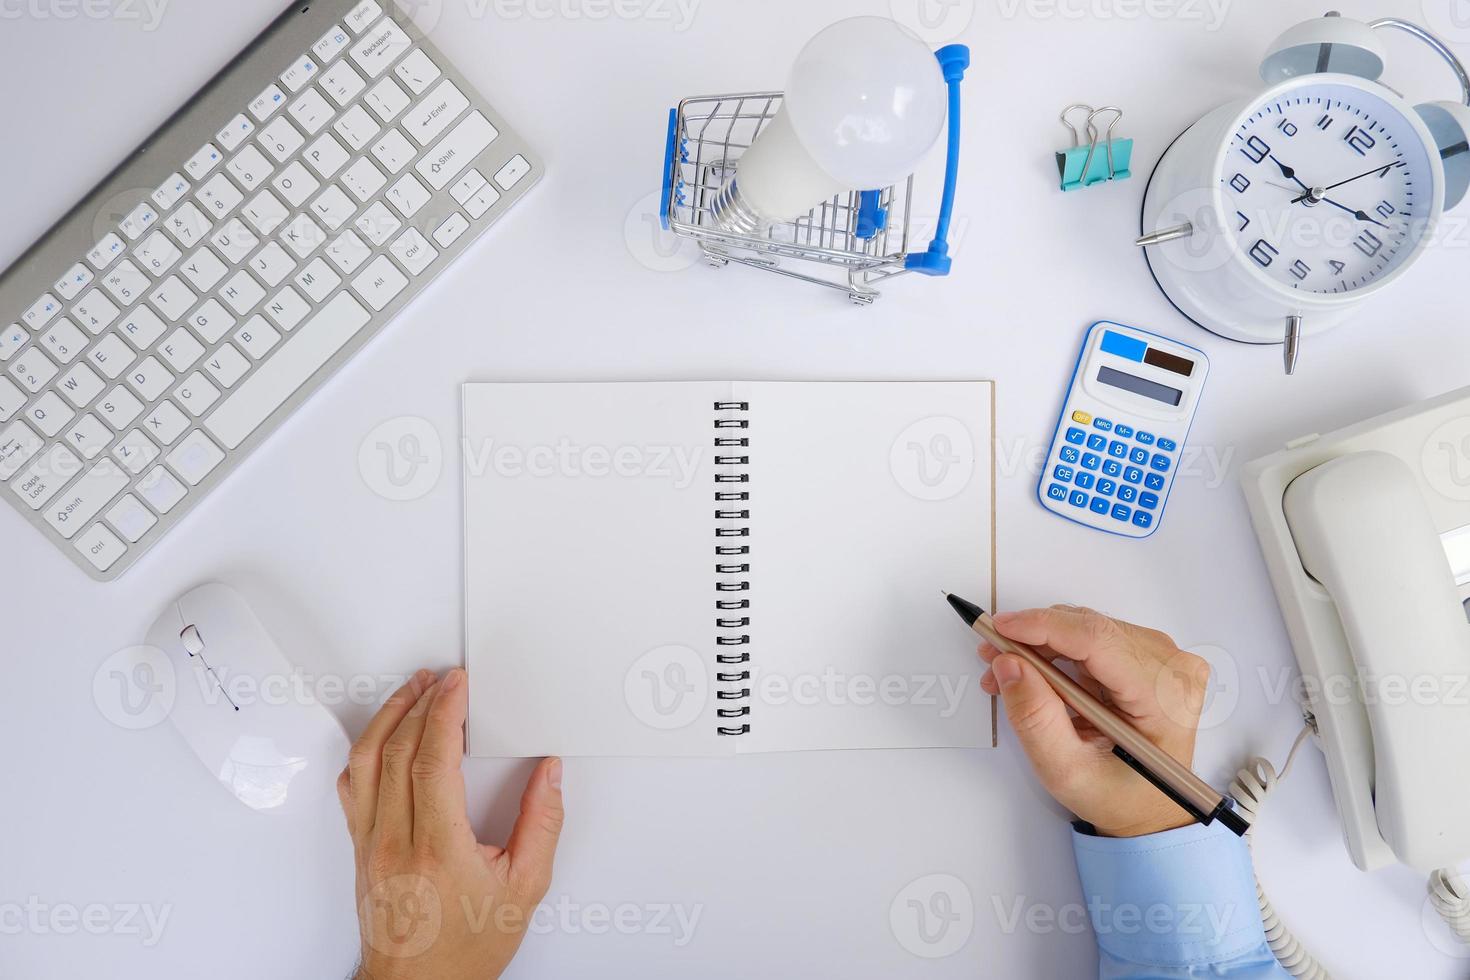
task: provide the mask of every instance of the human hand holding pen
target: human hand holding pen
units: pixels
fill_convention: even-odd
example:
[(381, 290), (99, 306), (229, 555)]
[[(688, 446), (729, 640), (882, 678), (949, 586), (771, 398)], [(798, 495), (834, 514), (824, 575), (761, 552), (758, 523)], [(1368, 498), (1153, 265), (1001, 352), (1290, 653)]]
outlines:
[[(1109, 705), (1152, 742), (1187, 767), (1192, 761), (1198, 720), (1203, 707), (1210, 671), (1206, 661), (1179, 649), (1167, 635), (1070, 605), (995, 615), (993, 623), (1002, 636), (1029, 645), (1061, 664), (1071, 664), (1082, 687)], [(982, 643), (978, 652), (990, 665), (981, 687), (1003, 699), (1013, 729), (1043, 786), (1058, 801), (1105, 836), (1126, 837), (1140, 836), (1189, 825), (1193, 818), (1111, 752), (1114, 744), (1087, 722), (1074, 716), (1039, 672), (1022, 658)]]

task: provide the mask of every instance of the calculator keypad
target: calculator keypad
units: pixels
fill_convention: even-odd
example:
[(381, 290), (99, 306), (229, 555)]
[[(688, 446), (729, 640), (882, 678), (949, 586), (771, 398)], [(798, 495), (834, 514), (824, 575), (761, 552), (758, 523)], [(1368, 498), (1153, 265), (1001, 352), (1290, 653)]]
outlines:
[(1141, 530), (1149, 530), (1157, 519), (1165, 489), (1178, 452), (1178, 442), (1104, 418), (1077, 411), (1068, 418), (1061, 445), (1047, 474), (1045, 495), (1049, 500)]

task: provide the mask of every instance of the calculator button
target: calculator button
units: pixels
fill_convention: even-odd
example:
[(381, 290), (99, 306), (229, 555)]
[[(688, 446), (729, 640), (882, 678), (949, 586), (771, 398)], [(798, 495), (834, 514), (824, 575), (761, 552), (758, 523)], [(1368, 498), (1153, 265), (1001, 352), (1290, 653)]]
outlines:
[(1088, 495), (1080, 491), (1073, 491), (1069, 498), (1069, 502), (1073, 507), (1082, 508), (1086, 506), (1088, 502)]
[(1095, 428), (1100, 431), (1107, 432), (1112, 430), (1113, 424), (1111, 420), (1100, 418), (1095, 418), (1092, 423)]
[(1120, 441), (1113, 440), (1108, 448), (1108, 452), (1111, 457), (1121, 459), (1126, 457), (1128, 453), (1128, 448), (1126, 444)]
[(1117, 486), (1115, 481), (1108, 479), (1099, 479), (1096, 485), (1096, 493), (1103, 496), (1111, 496), (1116, 492)]
[(1104, 475), (1115, 478), (1120, 476), (1122, 472), (1122, 464), (1116, 460), (1111, 458), (1104, 461), (1102, 471)]
[(1080, 455), (1079, 451), (1075, 447), (1069, 446), (1065, 446), (1060, 449), (1059, 454), (1060, 458), (1064, 463), (1071, 464), (1075, 464), (1079, 461)]
[(1157, 508), (1159, 503), (1159, 498), (1156, 494), (1149, 492), (1143, 492), (1139, 498), (1139, 507), (1149, 510), (1153, 510)]
[(1151, 468), (1157, 472), (1164, 473), (1169, 471), (1171, 464), (1171, 458), (1162, 454), (1155, 454), (1150, 463)]
[(1062, 483), (1067, 483), (1071, 482), (1074, 475), (1074, 470), (1070, 467), (1063, 465), (1057, 465), (1054, 470), (1053, 475), (1054, 479)]
[(1152, 526), (1154, 518), (1153, 514), (1143, 510), (1139, 510), (1134, 513), (1132, 520), (1132, 524), (1140, 528), (1146, 529)]
[(1129, 460), (1134, 464), (1143, 465), (1148, 463), (1151, 454), (1145, 449), (1138, 447), (1134, 447), (1128, 455)]
[(1162, 451), (1171, 453), (1176, 451), (1178, 447), (1174, 440), (1161, 438), (1157, 440), (1157, 447)]
[(1072, 413), (1071, 420), (1081, 425), (1087, 425), (1092, 421), (1092, 417), (1089, 413), (1079, 410)]
[(1123, 504), (1115, 504), (1112, 509), (1111, 516), (1118, 521), (1125, 522), (1129, 521), (1132, 511), (1129, 507)]
[(1149, 447), (1155, 443), (1155, 435), (1146, 431), (1140, 431), (1136, 433), (1136, 441), (1141, 444)]
[(1082, 468), (1089, 470), (1098, 470), (1102, 459), (1096, 455), (1091, 453), (1087, 453), (1082, 456)]
[(1089, 505), (1089, 509), (1095, 513), (1105, 515), (1109, 513), (1110, 507), (1110, 502), (1102, 497), (1094, 497)]
[(1093, 488), (1095, 477), (1089, 473), (1084, 472), (1077, 474), (1075, 481), (1075, 485), (1082, 490), (1089, 490)]
[(1119, 437), (1125, 439), (1133, 437), (1135, 430), (1130, 426), (1119, 424), (1114, 427), (1114, 434)]
[(1137, 499), (1138, 491), (1135, 486), (1123, 485), (1118, 490), (1117, 497), (1119, 501), (1126, 503), (1133, 503)]
[(1087, 448), (1097, 451), (1101, 451), (1107, 446), (1108, 440), (1102, 435), (1093, 434), (1087, 437)]
[(1144, 482), (1145, 487), (1149, 490), (1156, 491), (1162, 491), (1165, 485), (1165, 481), (1164, 477), (1158, 474), (1150, 473), (1146, 478)]
[(1067, 430), (1065, 437), (1067, 443), (1077, 445), (1081, 445), (1085, 441), (1086, 433), (1080, 428), (1072, 427)]
[(1066, 500), (1068, 496), (1068, 492), (1066, 488), (1059, 484), (1053, 483), (1048, 488), (1048, 497), (1053, 500), (1060, 501)]

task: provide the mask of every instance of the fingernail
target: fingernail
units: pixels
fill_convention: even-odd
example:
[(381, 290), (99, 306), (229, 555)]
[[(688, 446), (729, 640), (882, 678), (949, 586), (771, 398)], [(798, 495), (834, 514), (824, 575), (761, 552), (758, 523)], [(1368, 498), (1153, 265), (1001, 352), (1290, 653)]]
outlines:
[(432, 672), (427, 669), (420, 669), (413, 674), (411, 679), (415, 686), (421, 687), (429, 682), (429, 679), (433, 677)]
[(551, 788), (558, 791), (562, 789), (563, 764), (560, 758), (553, 759), (547, 770), (547, 781)]
[(980, 684), (982, 689), (989, 693), (995, 691), (995, 684), (993, 671), (987, 670), (981, 679)]
[(460, 668), (454, 668), (449, 671), (443, 682), (443, 687), (446, 691), (456, 689), (462, 681), (464, 676), (464, 671)]
[(992, 666), (991, 671), (1000, 687), (1004, 690), (1019, 682), (1021, 678), (1021, 667), (1015, 658), (1007, 655), (998, 658)]
[(410, 714), (415, 716), (423, 714), (428, 708), (432, 700), (431, 696), (439, 686), (438, 681), (428, 687), (419, 698), (411, 710)]

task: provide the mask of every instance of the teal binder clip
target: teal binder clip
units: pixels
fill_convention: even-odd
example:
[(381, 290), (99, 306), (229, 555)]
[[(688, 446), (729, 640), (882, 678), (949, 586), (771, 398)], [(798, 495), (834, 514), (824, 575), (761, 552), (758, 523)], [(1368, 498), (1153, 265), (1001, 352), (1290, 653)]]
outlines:
[[(1098, 183), (1126, 179), (1131, 176), (1130, 165), (1133, 146), (1133, 139), (1114, 139), (1113, 132), (1123, 115), (1122, 110), (1115, 107), (1094, 108), (1083, 104), (1076, 104), (1066, 108), (1059, 118), (1072, 135), (1072, 147), (1055, 155), (1063, 192), (1089, 187)], [(1088, 143), (1083, 145), (1082, 134), (1068, 117), (1078, 111), (1088, 112), (1084, 128)], [(1105, 134), (1100, 132), (1096, 118), (1109, 112), (1113, 115)]]

